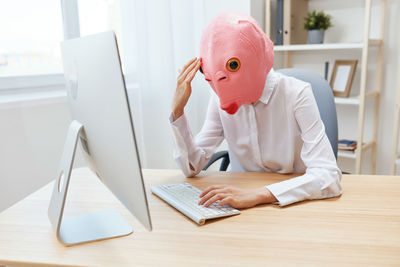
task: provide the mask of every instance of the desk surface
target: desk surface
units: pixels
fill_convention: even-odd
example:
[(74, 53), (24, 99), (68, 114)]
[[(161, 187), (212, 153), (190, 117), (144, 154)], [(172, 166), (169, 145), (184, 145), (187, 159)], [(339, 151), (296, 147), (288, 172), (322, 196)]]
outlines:
[(261, 173), (202, 173), (199, 178), (185, 179), (178, 170), (144, 170), (154, 231), (148, 232), (87, 169), (76, 169), (73, 174), (66, 207), (66, 216), (104, 208), (116, 208), (134, 226), (134, 233), (129, 236), (69, 247), (65, 247), (58, 242), (47, 217), (47, 209), (52, 187), (51, 183), (0, 214), (0, 265), (25, 266), (61, 265), (74, 266), (114, 266), (151, 265), (162, 266), (197, 265), (258, 266), (267, 264), (326, 265), (400, 265), (400, 177), (384, 176), (344, 176), (342, 182), (344, 193), (340, 198), (304, 202), (281, 208), (274, 205), (262, 205), (251, 209), (243, 210), (241, 215), (212, 221), (202, 226), (197, 225), (150, 193), (149, 186), (155, 184), (188, 181), (202, 189), (214, 183), (229, 184), (245, 187), (256, 187), (287, 179), (292, 176)]

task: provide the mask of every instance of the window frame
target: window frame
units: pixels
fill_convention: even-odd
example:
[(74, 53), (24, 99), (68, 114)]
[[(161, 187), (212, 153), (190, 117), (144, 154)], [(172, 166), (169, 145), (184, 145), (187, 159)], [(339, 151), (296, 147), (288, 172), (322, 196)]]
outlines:
[[(24, 91), (24, 92), (35, 89), (42, 88), (42, 87), (48, 90), (52, 88), (57, 89), (61, 86), (65, 86), (65, 82), (63, 73), (54, 72), (54, 73), (33, 75), (29, 75), (11, 76), (0, 77), (0, 92), (8, 92), (12, 91), (14, 94), (18, 91)], [(62, 15), (62, 20), (64, 40), (80, 37), (80, 30), (78, 6), (77, 0), (60, 0), (61, 9)]]

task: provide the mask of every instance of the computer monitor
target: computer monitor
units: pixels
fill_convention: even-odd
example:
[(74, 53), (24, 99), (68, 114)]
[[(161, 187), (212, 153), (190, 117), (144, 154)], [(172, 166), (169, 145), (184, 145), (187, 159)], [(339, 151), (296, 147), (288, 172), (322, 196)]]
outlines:
[(152, 228), (139, 157), (129, 103), (125, 86), (115, 34), (111, 31), (85, 37), (67, 40), (61, 44), (63, 62), (69, 106), (71, 110), (73, 121), (70, 126), (64, 148), (48, 212), (49, 218), (57, 234), (57, 238), (65, 245), (70, 245), (119, 236), (123, 236), (132, 233), (132, 229), (118, 212), (108, 210), (95, 212), (63, 219), (63, 212), (77, 144), (81, 143), (88, 165), (101, 181), (148, 230)]

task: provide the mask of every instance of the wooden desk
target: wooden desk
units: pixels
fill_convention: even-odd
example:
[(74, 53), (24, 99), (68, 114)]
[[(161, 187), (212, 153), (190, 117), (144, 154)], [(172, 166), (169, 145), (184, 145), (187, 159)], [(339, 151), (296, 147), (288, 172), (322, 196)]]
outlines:
[(272, 205), (264, 205), (242, 211), (241, 215), (210, 222), (203, 226), (198, 226), (149, 192), (149, 185), (156, 184), (188, 181), (202, 189), (214, 183), (223, 183), (246, 187), (254, 187), (280, 181), (292, 176), (260, 173), (209, 173), (203, 177), (185, 179), (179, 170), (144, 170), (154, 230), (147, 232), (101, 183), (86, 169), (76, 169), (73, 175), (66, 210), (67, 214), (78, 214), (86, 211), (111, 207), (119, 210), (122, 214), (134, 227), (134, 234), (125, 237), (70, 247), (65, 247), (58, 242), (47, 217), (47, 209), (52, 187), (52, 183), (0, 214), (0, 265), (25, 266), (61, 265), (74, 266), (137, 266), (152, 265), (159, 266), (224, 265), (228, 266), (305, 265), (400, 265), (400, 177), (382, 176), (344, 176), (342, 181), (344, 194), (341, 198), (305, 202), (282, 208)]

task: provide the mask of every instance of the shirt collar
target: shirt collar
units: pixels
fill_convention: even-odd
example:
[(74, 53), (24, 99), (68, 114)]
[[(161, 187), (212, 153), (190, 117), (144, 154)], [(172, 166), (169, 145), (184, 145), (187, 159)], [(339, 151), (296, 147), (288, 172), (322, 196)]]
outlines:
[(267, 104), (269, 100), (278, 81), (278, 73), (277, 73), (272, 69), (271, 69), (267, 76), (263, 92), (260, 98), (259, 97), (259, 101), (265, 104)]

